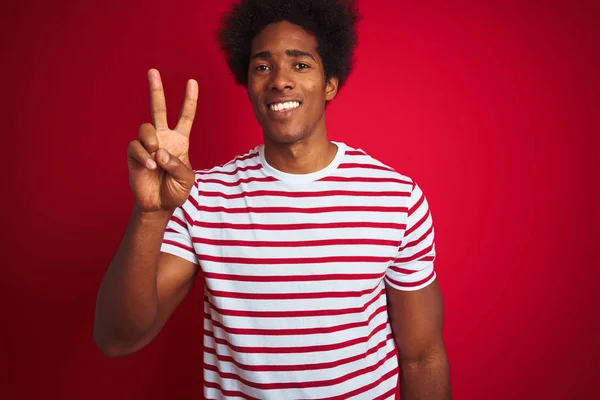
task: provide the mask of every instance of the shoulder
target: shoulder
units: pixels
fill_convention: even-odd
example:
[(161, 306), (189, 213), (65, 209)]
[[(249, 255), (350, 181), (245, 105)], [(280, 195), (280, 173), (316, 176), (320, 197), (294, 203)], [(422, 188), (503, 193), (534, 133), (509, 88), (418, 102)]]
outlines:
[(349, 173), (364, 175), (366, 177), (385, 179), (396, 183), (405, 190), (412, 191), (416, 183), (411, 177), (401, 172), (397, 169), (387, 164), (372, 156), (366, 151), (362, 149), (352, 147), (344, 143), (345, 149), (345, 155), (339, 167), (339, 171), (347, 171)]
[(242, 154), (238, 155), (231, 160), (224, 164), (213, 167), (209, 169), (205, 169), (195, 170), (196, 181), (204, 179), (209, 179), (215, 177), (221, 177), (224, 175), (228, 175), (233, 176), (245, 171), (259, 170), (261, 167), (259, 150), (261, 146), (256, 146), (256, 147)]

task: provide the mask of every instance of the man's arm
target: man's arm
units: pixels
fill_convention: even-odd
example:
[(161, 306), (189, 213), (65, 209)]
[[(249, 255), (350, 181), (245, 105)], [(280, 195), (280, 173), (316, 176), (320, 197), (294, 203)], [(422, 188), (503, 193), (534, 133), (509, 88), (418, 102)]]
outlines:
[[(119, 248), (103, 279), (97, 296), (93, 336), (95, 341), (106, 355), (114, 357), (128, 354), (138, 350), (150, 342), (162, 328), (166, 321), (188, 292), (198, 271), (191, 248), (183, 258), (160, 253), (166, 228), (173, 214), (179, 213), (178, 220), (185, 221), (185, 213), (192, 207), (188, 201), (194, 187), (195, 175), (189, 161), (189, 138), (195, 113), (198, 93), (197, 81), (188, 81), (178, 124), (174, 130), (169, 130), (163, 86), (158, 70), (152, 69), (148, 71), (152, 124), (146, 123), (140, 126), (138, 140), (132, 140), (127, 149), (127, 160), (130, 187), (136, 199), (135, 206), (126, 232)], [(181, 229), (182, 222), (171, 227), (171, 233), (179, 238), (173, 242), (190, 249), (191, 241), (187, 228)]]
[(400, 387), (402, 400), (451, 400), (451, 393), (448, 360), (442, 336), (443, 314), (443, 302), (439, 284), (436, 280), (424, 288), (414, 291), (403, 291), (397, 290), (386, 284), (389, 317), (397, 346), (399, 355), (400, 369)]
[(94, 327), (94, 339), (102, 351), (109, 357), (116, 357), (133, 353), (148, 344), (160, 331), (170, 316), (188, 293), (198, 272), (197, 265), (180, 257), (160, 252), (163, 237), (171, 212), (143, 213), (135, 208), (126, 233), (116, 254), (102, 281), (97, 297)]

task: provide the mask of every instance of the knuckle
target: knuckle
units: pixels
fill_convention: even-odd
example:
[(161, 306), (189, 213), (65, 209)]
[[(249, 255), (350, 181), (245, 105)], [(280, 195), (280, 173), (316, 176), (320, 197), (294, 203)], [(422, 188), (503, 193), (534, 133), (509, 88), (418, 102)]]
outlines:
[(143, 141), (142, 146), (149, 152), (153, 152), (158, 150), (158, 140), (155, 138), (150, 138), (150, 139)]
[(188, 105), (196, 107), (197, 100), (193, 97), (192, 98), (189, 94), (185, 96), (185, 100)]
[(149, 134), (151, 134), (155, 132), (154, 126), (150, 123), (145, 123), (141, 125), (138, 131), (139, 137), (141, 138)]
[(156, 132), (153, 128), (152, 130), (148, 129), (140, 132), (139, 141), (145, 146), (150, 146), (157, 145), (158, 143), (157, 134), (156, 136)]
[(137, 158), (138, 155), (140, 150), (141, 145), (139, 141), (137, 140), (133, 140), (128, 144), (127, 149), (127, 154), (128, 156), (133, 158)]
[(194, 120), (194, 116), (190, 114), (182, 114), (180, 118), (180, 119), (184, 121), (191, 122)]
[(140, 139), (142, 140), (146, 140), (151, 138), (156, 137), (156, 130), (154, 129), (146, 129), (140, 132)]

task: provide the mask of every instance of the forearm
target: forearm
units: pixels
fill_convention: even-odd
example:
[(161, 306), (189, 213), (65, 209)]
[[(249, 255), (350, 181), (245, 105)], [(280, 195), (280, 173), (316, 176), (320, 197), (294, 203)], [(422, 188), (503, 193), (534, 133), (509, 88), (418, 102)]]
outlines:
[(144, 214), (134, 208), (128, 227), (119, 248), (108, 269), (100, 286), (97, 298), (94, 328), (94, 338), (103, 351), (110, 353), (112, 348), (132, 345), (143, 336), (146, 331), (152, 326), (158, 310), (157, 281), (157, 262), (165, 229), (171, 214), (167, 212)]
[(443, 346), (435, 350), (424, 356), (414, 360), (406, 360), (400, 359), (400, 365), (401, 373), (400, 378), (401, 400), (451, 400), (451, 396), (449, 366), (446, 352)]

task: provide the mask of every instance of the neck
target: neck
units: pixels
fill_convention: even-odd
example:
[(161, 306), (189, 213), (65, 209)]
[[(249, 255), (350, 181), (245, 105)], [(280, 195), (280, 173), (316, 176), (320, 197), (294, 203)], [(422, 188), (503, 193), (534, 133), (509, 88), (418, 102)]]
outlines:
[(323, 169), (331, 163), (337, 152), (337, 146), (329, 141), (326, 134), (320, 135), (309, 136), (293, 143), (277, 143), (269, 139), (265, 135), (265, 158), (269, 165), (282, 172), (293, 174), (309, 174)]

